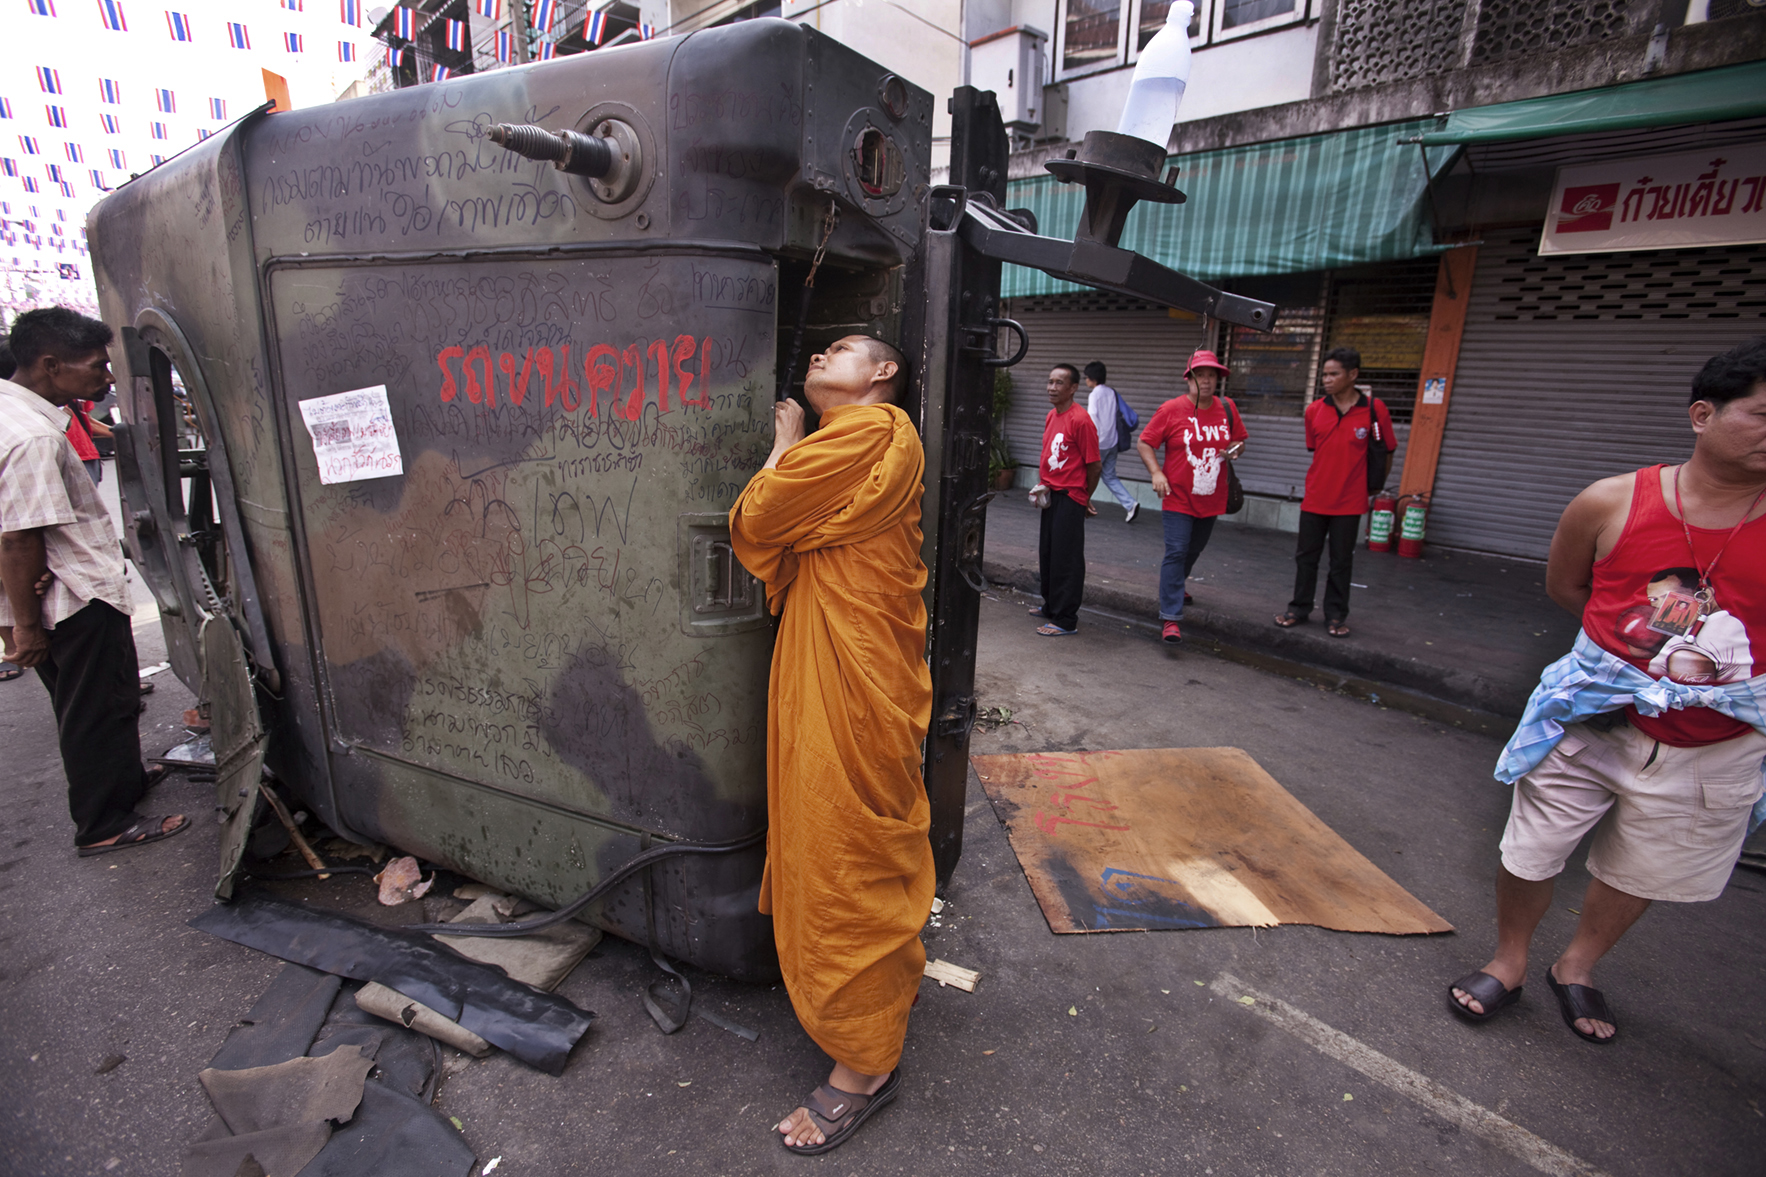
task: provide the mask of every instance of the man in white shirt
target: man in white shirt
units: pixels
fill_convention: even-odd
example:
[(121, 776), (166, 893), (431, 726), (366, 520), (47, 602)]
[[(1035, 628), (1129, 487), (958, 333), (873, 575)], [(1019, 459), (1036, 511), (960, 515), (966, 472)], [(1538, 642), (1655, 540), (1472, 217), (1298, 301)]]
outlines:
[[(1119, 452), (1117, 392), (1106, 383), (1107, 370), (1103, 363), (1093, 360), (1084, 367), (1083, 377), (1088, 393), (1088, 412), (1097, 428), (1102, 465), (1100, 480), (1113, 496), (1126, 510), (1125, 522), (1133, 523), (1141, 506), (1116, 473), (1116, 465)], [(1096, 514), (1094, 506), (1089, 513)]]
[[(112, 382), (106, 348), (114, 336), (109, 326), (58, 306), (24, 313), (13, 324), (10, 342), (17, 368), (11, 381), (0, 380), (0, 608), (0, 632), (8, 662), (37, 671), (53, 700), (78, 854), (88, 856), (144, 844), (178, 833), (190, 824), (186, 816), (146, 817), (133, 811), (150, 784), (141, 758), (138, 728), (139, 678), (121, 550), (111, 517), (66, 435), (71, 401), (101, 399)], [(36, 589), (47, 573), (52, 577), (40, 598)]]

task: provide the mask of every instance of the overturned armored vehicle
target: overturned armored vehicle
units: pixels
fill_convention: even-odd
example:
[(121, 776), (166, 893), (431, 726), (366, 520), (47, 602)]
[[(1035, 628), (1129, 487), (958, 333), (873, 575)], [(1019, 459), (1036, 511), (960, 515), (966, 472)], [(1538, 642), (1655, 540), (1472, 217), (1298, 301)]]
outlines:
[[(1006, 143), (991, 95), (957, 91), (950, 185), (930, 183), (932, 97), (810, 28), (759, 20), (284, 114), (260, 112), (125, 186), (95, 208), (88, 226), (104, 318), (119, 330), (120, 459), (130, 551), (158, 599), (175, 672), (210, 706), (225, 831), (218, 895), (230, 896), (265, 767), (339, 834), (389, 844), (557, 908), (646, 857), (583, 913), (606, 930), (720, 973), (759, 978), (775, 970), (769, 922), (755, 910), (766, 815), (764, 736), (772, 626), (760, 588), (731, 556), (726, 512), (769, 450), (773, 397), (793, 358), (855, 331), (895, 341), (911, 360), (909, 403), (927, 444), (926, 546), (935, 706), (925, 757), (939, 875), (947, 878), (960, 850), (993, 373), (1024, 341), (997, 309), (1002, 260), (1263, 328), (1274, 309), (1209, 289), (1115, 246), (1134, 201), (1182, 199), (1158, 174), (1163, 146), (1097, 133), (1061, 167), (1089, 193), (1076, 240), (1047, 237), (1003, 211)], [(180, 441), (184, 391), (202, 440)]]

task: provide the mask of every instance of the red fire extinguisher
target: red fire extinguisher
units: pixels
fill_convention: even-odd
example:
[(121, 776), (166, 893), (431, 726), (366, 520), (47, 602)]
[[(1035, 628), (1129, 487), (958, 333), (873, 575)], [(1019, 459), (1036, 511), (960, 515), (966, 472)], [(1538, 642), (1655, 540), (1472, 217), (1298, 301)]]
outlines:
[(1374, 552), (1389, 552), (1392, 548), (1392, 533), (1396, 517), (1396, 500), (1390, 491), (1382, 490), (1374, 496), (1369, 524), (1368, 550)]
[(1401, 498), (1402, 509), (1397, 550), (1400, 557), (1417, 558), (1421, 556), (1426, 533), (1426, 519), (1429, 499), (1425, 493)]

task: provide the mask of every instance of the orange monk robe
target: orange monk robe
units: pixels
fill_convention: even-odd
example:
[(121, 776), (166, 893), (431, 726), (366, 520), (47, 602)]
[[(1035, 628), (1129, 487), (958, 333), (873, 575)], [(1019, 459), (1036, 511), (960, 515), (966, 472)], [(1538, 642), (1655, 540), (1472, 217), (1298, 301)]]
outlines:
[(885, 1074), (896, 1068), (926, 959), (919, 934), (929, 914), (935, 883), (920, 757), (931, 711), (931, 684), (924, 658), (926, 627), (920, 519), (924, 459), (921, 442), (907, 415), (893, 405), (841, 406), (823, 415), (820, 428), (751, 480), (730, 515), (733, 547), (744, 566), (765, 583), (771, 612), (782, 615), (770, 678), (768, 734), (769, 831), (759, 910), (771, 914), (783, 973), (797, 1017), (813, 1040), (834, 1059), (864, 1074)]

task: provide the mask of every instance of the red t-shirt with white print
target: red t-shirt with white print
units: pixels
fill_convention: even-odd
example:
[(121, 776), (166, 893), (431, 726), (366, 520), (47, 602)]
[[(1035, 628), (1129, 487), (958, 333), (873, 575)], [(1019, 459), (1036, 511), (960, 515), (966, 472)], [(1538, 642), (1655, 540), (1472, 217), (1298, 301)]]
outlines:
[(1072, 499), (1082, 505), (1089, 504), (1086, 466), (1101, 460), (1096, 427), (1085, 405), (1074, 400), (1065, 411), (1058, 413), (1051, 408), (1045, 421), (1039, 479), (1046, 487), (1067, 492)]
[(1224, 452), (1234, 442), (1244, 440), (1247, 434), (1235, 404), (1229, 414), (1227, 407), (1232, 403), (1227, 397), (1213, 396), (1207, 409), (1200, 411), (1187, 394), (1165, 402), (1156, 412), (1139, 439), (1155, 450), (1164, 445), (1163, 471), (1172, 491), (1162, 501), (1162, 509), (1201, 518), (1225, 514), (1228, 491)]

